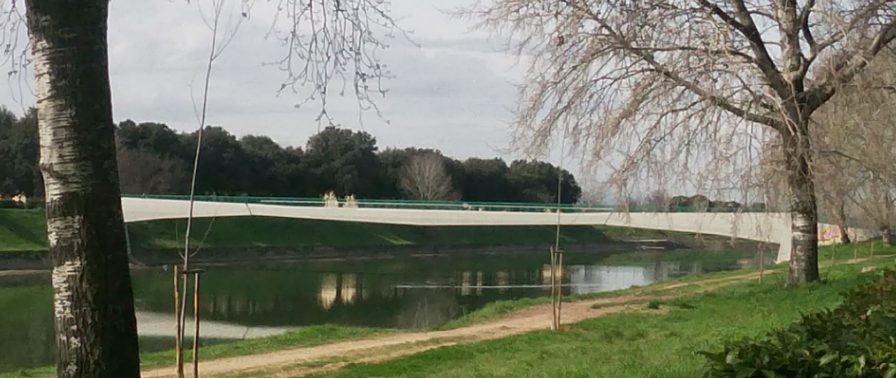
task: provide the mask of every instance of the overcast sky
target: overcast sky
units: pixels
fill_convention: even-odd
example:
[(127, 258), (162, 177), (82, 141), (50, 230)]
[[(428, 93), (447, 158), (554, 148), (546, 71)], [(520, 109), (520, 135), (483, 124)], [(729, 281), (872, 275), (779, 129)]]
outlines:
[[(385, 82), (387, 97), (375, 99), (387, 123), (373, 112), (360, 110), (350, 87), (344, 97), (337, 96), (342, 83), (338, 79), (331, 85), (328, 111), (342, 127), (369, 132), (377, 138), (379, 147), (410, 147), (437, 148), (449, 156), (461, 159), (472, 157), (501, 157), (508, 161), (526, 156), (509, 151), (511, 109), (517, 100), (515, 84), (522, 83), (527, 66), (500, 50), (503, 38), (480, 31), (470, 32), (468, 21), (452, 19), (442, 11), (470, 5), (476, 0), (392, 0), (391, 14), (401, 27), (412, 32), (411, 38), (419, 47), (401, 38), (382, 40), (391, 46), (378, 56), (397, 77)], [(201, 91), (212, 35), (202, 16), (211, 14), (211, 0), (125, 1), (110, 1), (108, 38), (110, 71), (115, 121), (131, 119), (137, 122), (162, 122), (179, 131), (194, 131), (199, 125), (193, 106), (201, 103)], [(287, 4), (295, 0), (254, 1), (254, 6), (233, 39), (215, 63), (210, 83), (208, 125), (222, 126), (237, 136), (252, 134), (268, 135), (283, 146), (301, 146), (322, 126), (315, 119), (321, 109), (318, 101), (296, 108), (311, 92), (299, 87), (299, 93), (285, 92), (278, 97), (277, 91), (287, 76), (276, 67), (264, 64), (281, 60), (288, 52), (278, 39), (266, 38), (279, 4)], [(0, 91), (0, 103), (19, 111), (34, 104), (32, 72), (13, 78), (6, 90)], [(542, 160), (561, 165), (574, 173), (584, 187), (604, 179), (608, 173), (606, 167), (594, 175), (584, 171), (580, 159), (567, 157), (561, 160), (559, 142)], [(676, 193), (691, 193), (693, 184), (666, 189)], [(224, 10), (239, 18), (239, 0), (225, 0), (237, 7)], [(22, 29), (19, 34), (22, 42), (26, 38)], [(24, 101), (14, 101), (23, 92)]]
[[(498, 49), (501, 41), (481, 32), (469, 33), (466, 21), (453, 20), (438, 10), (468, 5), (471, 0), (392, 0), (392, 13), (402, 27), (413, 32), (412, 39), (420, 48), (400, 39), (387, 40), (392, 46), (380, 55), (397, 77), (384, 84), (390, 93), (377, 100), (389, 125), (372, 112), (361, 113), (350, 90), (344, 98), (332, 97), (327, 109), (343, 127), (366, 130), (377, 138), (380, 148), (413, 146), (438, 148), (447, 155), (458, 158), (499, 156), (510, 160), (521, 155), (499, 151), (509, 146), (509, 121), (516, 94), (513, 84), (521, 81), (526, 68)], [(210, 4), (207, 0), (194, 1), (189, 4), (184, 0), (154, 1), (111, 1), (108, 35), (115, 121), (127, 120), (163, 122), (180, 131), (195, 130), (198, 124), (190, 92), (199, 101), (211, 34), (201, 17), (211, 9), (200, 9), (198, 4)], [(262, 64), (279, 60), (287, 51), (277, 40), (265, 37), (270, 27), (277, 2), (258, 1), (232, 41), (215, 64), (211, 80), (208, 124), (222, 126), (236, 135), (265, 134), (283, 145), (304, 145), (308, 137), (318, 131), (318, 124), (314, 119), (320, 109), (319, 103), (311, 103), (300, 109), (295, 108), (310, 92), (295, 94), (287, 91), (278, 97), (275, 93), (286, 76), (275, 67)], [(2, 93), (0, 101), (15, 110), (22, 108), (12, 100), (18, 85), (14, 83)], [(579, 164), (568, 158), (564, 165), (579, 176)], [(35, 101), (25, 86), (24, 106), (30, 106)], [(31, 72), (22, 82), (33, 87)], [(555, 151), (550, 162), (559, 163), (559, 153)], [(363, 126), (358, 122), (359, 114), (363, 117)]]

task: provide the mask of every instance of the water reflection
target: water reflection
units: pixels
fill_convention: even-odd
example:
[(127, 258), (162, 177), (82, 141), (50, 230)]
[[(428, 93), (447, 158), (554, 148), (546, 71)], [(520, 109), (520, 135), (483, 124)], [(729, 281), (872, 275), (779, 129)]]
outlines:
[[(492, 256), (323, 263), (304, 263), (291, 265), (222, 267), (209, 268), (204, 278), (200, 302), (203, 319), (245, 327), (297, 327), (326, 323), (357, 326), (407, 328), (425, 328), (437, 326), (496, 301), (549, 295), (550, 267), (543, 256)], [(53, 330), (51, 292), (48, 279), (13, 285), (0, 280), (0, 335), (0, 372), (51, 364), (53, 357)], [(741, 261), (743, 254), (709, 264), (658, 259), (641, 263), (606, 264), (602, 261), (609, 256), (567, 256), (568, 264), (560, 274), (565, 295), (627, 288), (695, 273), (737, 268), (748, 262)], [(134, 271), (133, 278), (138, 310), (159, 314), (173, 314), (173, 300), (171, 296), (171, 273), (160, 269)], [(170, 348), (170, 342), (144, 339), (142, 348)]]

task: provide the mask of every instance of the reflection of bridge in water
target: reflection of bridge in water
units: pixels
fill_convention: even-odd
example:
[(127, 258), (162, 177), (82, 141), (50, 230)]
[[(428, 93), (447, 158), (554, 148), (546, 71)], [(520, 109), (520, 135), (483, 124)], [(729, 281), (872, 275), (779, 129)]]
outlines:
[[(278, 332), (290, 327), (314, 324), (335, 323), (344, 325), (405, 328), (437, 326), (467, 311), (473, 311), (493, 301), (547, 295), (550, 289), (548, 282), (549, 273), (542, 261), (523, 266), (503, 268), (418, 271), (410, 267), (402, 273), (390, 274), (351, 272), (316, 272), (277, 268), (260, 270), (226, 269), (211, 275), (200, 300), (201, 311), (204, 319), (221, 322), (223, 337), (240, 338), (259, 332)], [(643, 266), (568, 265), (563, 273), (564, 293), (579, 294), (627, 288), (633, 285), (644, 285), (690, 273), (701, 273), (703, 268), (699, 263), (657, 262)], [(169, 311), (168, 302), (156, 300), (149, 308), (163, 314)], [(169, 334), (173, 327), (148, 317), (160, 324), (154, 326), (157, 334)], [(245, 336), (247, 326), (271, 326), (251, 329)], [(161, 319), (169, 322), (174, 317), (163, 315)], [(209, 328), (202, 326), (204, 337)], [(269, 284), (256, 284), (264, 279)]]
[[(789, 213), (627, 213), (611, 212), (604, 208), (594, 208), (565, 206), (558, 215), (551, 205), (515, 204), (490, 204), (428, 203), (401, 201), (357, 201), (350, 207), (334, 207), (320, 201), (252, 198), (248, 197), (203, 197), (195, 203), (194, 217), (217, 217), (260, 216), (354, 222), (430, 226), (526, 225), (600, 225), (719, 235), (779, 244), (777, 262), (789, 260), (791, 241), (791, 225)], [(124, 197), (122, 203), (126, 222), (184, 218), (188, 214), (189, 202), (180, 197), (176, 199)]]

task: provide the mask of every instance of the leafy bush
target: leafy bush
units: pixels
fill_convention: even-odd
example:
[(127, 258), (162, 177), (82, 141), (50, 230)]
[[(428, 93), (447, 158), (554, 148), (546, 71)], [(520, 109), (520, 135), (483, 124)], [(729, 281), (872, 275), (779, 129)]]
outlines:
[(14, 201), (10, 199), (0, 199), (0, 209), (25, 209), (44, 208), (44, 203), (41, 199), (36, 200), (32, 199), (25, 203)]
[(0, 209), (24, 209), (25, 205), (19, 202), (14, 201), (5, 199), (0, 199)]
[(879, 279), (855, 289), (844, 295), (844, 302), (836, 309), (805, 315), (796, 323), (785, 329), (777, 330), (758, 340), (745, 339), (726, 343), (721, 352), (699, 352), (710, 360), (704, 378), (799, 377), (846, 377), (889, 378), (896, 377), (896, 271), (886, 270)]

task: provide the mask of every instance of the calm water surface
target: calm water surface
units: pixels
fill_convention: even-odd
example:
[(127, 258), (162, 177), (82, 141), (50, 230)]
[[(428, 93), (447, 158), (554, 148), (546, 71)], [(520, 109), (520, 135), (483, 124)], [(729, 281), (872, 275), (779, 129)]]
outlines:
[[(262, 266), (211, 267), (203, 277), (200, 307), (203, 319), (224, 322), (243, 326), (292, 327), (325, 324), (408, 329), (434, 327), (476, 310), (493, 301), (549, 295), (549, 264), (546, 256), (499, 256), (453, 257), (281, 264)], [(744, 254), (708, 254), (704, 258), (658, 253), (639, 253), (625, 256), (569, 255), (563, 275), (564, 294), (581, 294), (626, 288), (698, 273), (735, 269), (754, 264), (754, 259), (744, 259)], [(47, 276), (0, 278), (0, 372), (50, 365), (54, 358), (51, 288)], [(173, 313), (172, 272), (159, 268), (135, 271), (133, 275), (137, 310), (143, 312), (162, 316)], [(174, 343), (167, 339), (142, 337), (141, 348), (146, 351), (170, 349)]]

